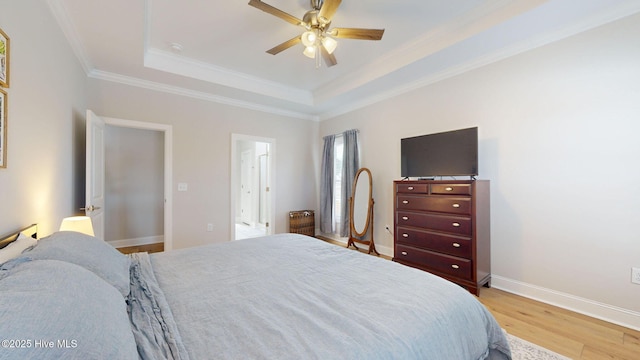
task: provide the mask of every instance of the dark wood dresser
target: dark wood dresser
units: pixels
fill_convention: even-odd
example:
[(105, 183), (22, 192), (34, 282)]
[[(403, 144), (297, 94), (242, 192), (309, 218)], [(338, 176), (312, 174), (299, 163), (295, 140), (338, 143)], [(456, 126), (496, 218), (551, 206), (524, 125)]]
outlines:
[(394, 247), (394, 261), (429, 272), (456, 283), (474, 294), (479, 296), (479, 287), (490, 286), (491, 271), (490, 250), (490, 217), (489, 180), (454, 180), (450, 181), (420, 180), (418, 181), (394, 181), (395, 212), (394, 229), (395, 236)]

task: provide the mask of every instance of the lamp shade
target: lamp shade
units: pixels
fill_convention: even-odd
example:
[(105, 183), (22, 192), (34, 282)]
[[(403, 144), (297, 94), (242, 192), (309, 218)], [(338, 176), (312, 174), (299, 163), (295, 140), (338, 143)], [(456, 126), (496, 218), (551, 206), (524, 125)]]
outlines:
[(304, 55), (310, 58), (315, 58), (316, 51), (316, 47), (314, 46), (307, 46), (303, 52)]
[(314, 46), (316, 41), (317, 37), (316, 33), (313, 31), (305, 31), (301, 36), (301, 40), (304, 46), (307, 47)]
[(330, 37), (327, 36), (322, 38), (322, 43), (325, 48), (329, 54), (332, 54), (336, 48), (337, 46), (337, 41), (334, 39)]
[(87, 216), (76, 216), (64, 218), (62, 222), (59, 231), (71, 231), (83, 233), (92, 236), (94, 236), (93, 226), (92, 225), (91, 218)]

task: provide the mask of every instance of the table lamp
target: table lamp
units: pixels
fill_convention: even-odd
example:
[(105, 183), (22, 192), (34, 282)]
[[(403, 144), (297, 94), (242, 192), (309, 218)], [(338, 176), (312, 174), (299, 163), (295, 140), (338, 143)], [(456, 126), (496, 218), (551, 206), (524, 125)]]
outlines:
[(60, 231), (73, 231), (83, 233), (92, 236), (94, 236), (93, 226), (92, 225), (91, 218), (87, 216), (75, 216), (71, 217), (64, 218), (60, 226)]

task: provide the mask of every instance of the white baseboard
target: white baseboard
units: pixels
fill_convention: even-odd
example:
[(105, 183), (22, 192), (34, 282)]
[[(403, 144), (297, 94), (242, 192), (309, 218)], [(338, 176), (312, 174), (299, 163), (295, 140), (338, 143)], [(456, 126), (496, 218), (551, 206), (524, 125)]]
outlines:
[(559, 307), (612, 323), (640, 331), (640, 312), (630, 310), (572, 295), (503, 277), (492, 274), (491, 286), (501, 290)]
[(163, 234), (158, 236), (153, 236), (137, 238), (106, 241), (115, 248), (119, 248), (126, 247), (146, 245), (158, 243), (164, 243), (164, 238)]

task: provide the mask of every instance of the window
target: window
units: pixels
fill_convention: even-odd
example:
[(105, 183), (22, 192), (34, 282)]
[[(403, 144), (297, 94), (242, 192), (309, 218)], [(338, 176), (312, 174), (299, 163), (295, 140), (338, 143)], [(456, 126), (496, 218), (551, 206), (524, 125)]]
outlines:
[(340, 236), (347, 236), (349, 231), (348, 216), (348, 201), (351, 191), (351, 183), (359, 167), (358, 130), (347, 130), (341, 134), (325, 136), (322, 160), (320, 206), (320, 231), (326, 234), (334, 234)]
[(344, 136), (340, 134), (335, 136), (333, 166), (333, 211), (332, 232), (339, 235), (340, 231), (340, 225), (342, 221), (342, 175), (342, 171), (344, 155)]

